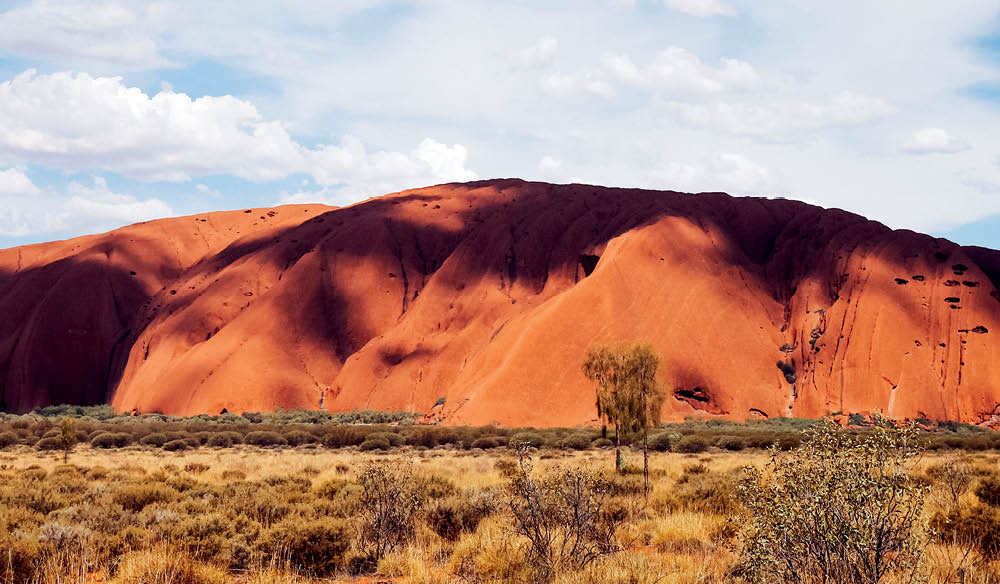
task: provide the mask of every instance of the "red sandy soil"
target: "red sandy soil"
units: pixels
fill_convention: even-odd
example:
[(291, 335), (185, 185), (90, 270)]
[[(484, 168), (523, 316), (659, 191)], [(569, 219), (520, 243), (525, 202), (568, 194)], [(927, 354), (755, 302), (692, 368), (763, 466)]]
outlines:
[(888, 227), (844, 211), (823, 209), (794, 201), (495, 180), (406, 191), (342, 208), (293, 206), (214, 213), (142, 223), (105, 234), (0, 251), (0, 405), (14, 412), (56, 403), (112, 403), (117, 410), (189, 415), (291, 408), (412, 410), (448, 424), (575, 425), (594, 422), (593, 388), (579, 370), (588, 348), (609, 343), (649, 342), (663, 358), (659, 378), (669, 394), (661, 414), (666, 421), (693, 415), (815, 417), (835, 412), (882, 412), (891, 417), (991, 422), (1000, 410), (1000, 253)]

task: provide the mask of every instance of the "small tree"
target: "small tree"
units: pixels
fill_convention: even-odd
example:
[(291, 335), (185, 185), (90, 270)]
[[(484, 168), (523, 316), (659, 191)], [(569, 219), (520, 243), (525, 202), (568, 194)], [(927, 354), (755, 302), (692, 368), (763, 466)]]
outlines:
[(602, 347), (589, 352), (583, 366), (583, 373), (591, 380), (596, 382), (596, 404), (599, 417), (606, 426), (610, 424), (614, 427), (616, 447), (616, 470), (621, 473), (624, 469), (624, 461), (621, 451), (621, 433), (642, 431), (644, 463), (644, 485), (648, 493), (648, 428), (658, 423), (664, 397), (655, 380), (659, 359), (649, 345), (635, 345), (630, 347)]
[(740, 486), (741, 497), (751, 514), (741, 533), (743, 567), (748, 582), (779, 583), (877, 584), (891, 578), (893, 582), (922, 582), (921, 565), (928, 532), (921, 515), (927, 488), (911, 478), (907, 471), (918, 451), (916, 429), (898, 429), (880, 422), (866, 435), (853, 434), (828, 420), (807, 431), (806, 441), (797, 449), (783, 455), (774, 450), (766, 472), (749, 467), (747, 480)]
[(68, 457), (77, 442), (75, 423), (69, 418), (63, 417), (60, 422), (60, 426), (59, 443), (64, 455), (64, 464), (68, 462)]
[(421, 506), (421, 501), (415, 489), (411, 467), (405, 464), (370, 463), (358, 478), (361, 488), (361, 517), (362, 521), (361, 546), (370, 561), (375, 563), (391, 553), (402, 544), (412, 539), (414, 533), (415, 517)]
[(519, 459), (508, 486), (508, 502), (516, 531), (528, 541), (528, 557), (540, 582), (546, 582), (563, 569), (581, 570), (600, 557), (617, 550), (615, 534), (626, 514), (611, 505), (611, 483), (602, 476), (578, 468), (562, 469), (539, 477), (535, 475), (527, 443), (512, 441)]

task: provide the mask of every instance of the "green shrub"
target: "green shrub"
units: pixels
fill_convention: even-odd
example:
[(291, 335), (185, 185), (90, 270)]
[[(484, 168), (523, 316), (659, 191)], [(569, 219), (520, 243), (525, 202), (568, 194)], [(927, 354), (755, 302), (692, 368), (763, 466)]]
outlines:
[(534, 432), (520, 432), (512, 435), (510, 442), (515, 442), (524, 443), (533, 448), (541, 448), (545, 442), (544, 436)]
[(390, 449), (391, 445), (389, 441), (383, 438), (366, 439), (360, 446), (361, 451), (367, 451), (378, 450), (385, 451)]
[(288, 445), (288, 441), (281, 435), (276, 432), (266, 431), (255, 431), (247, 434), (244, 441), (249, 445), (265, 447), (270, 446), (284, 446)]
[(700, 453), (706, 451), (709, 446), (708, 442), (702, 437), (694, 435), (688, 435), (680, 438), (673, 446), (674, 451), (682, 453)]
[(595, 448), (599, 448), (604, 449), (614, 446), (614, 443), (609, 439), (601, 437), (603, 438), (598, 438), (592, 441), (591, 446)]
[(116, 433), (106, 432), (101, 432), (91, 437), (90, 442), (93, 447), (106, 449), (113, 448), (119, 448), (127, 446), (132, 442), (132, 438), (130, 434), (120, 432)]
[(365, 439), (367, 433), (356, 427), (348, 426), (339, 426), (333, 428), (324, 435), (322, 441), (325, 446), (331, 448), (339, 448), (360, 445)]
[(62, 449), (63, 442), (59, 438), (54, 436), (52, 437), (46, 437), (39, 440), (35, 445), (38, 450), (47, 451), (53, 451)]
[(591, 443), (591, 439), (589, 435), (581, 433), (578, 433), (567, 436), (558, 442), (559, 447), (571, 450), (585, 450), (589, 448)]
[(718, 447), (729, 451), (741, 451), (746, 448), (746, 444), (741, 438), (734, 436), (723, 436), (718, 439), (717, 444)]
[(403, 437), (396, 433), (388, 432), (375, 432), (367, 435), (366, 441), (371, 440), (385, 440), (393, 447), (401, 446), (404, 442)]
[[(671, 447), (673, 440), (672, 436), (666, 432), (654, 434), (648, 438), (648, 448), (653, 451), (664, 452), (671, 450)], [(610, 446), (612, 444), (608, 441)]]
[(162, 447), (168, 440), (166, 435), (162, 433), (153, 433), (147, 435), (140, 439), (139, 443), (142, 445), (160, 447)]
[(508, 443), (504, 437), (494, 436), (489, 436), (487, 437), (483, 437), (473, 440), (471, 444), (471, 448), (485, 449), (490, 449), (504, 446)]
[(207, 446), (217, 448), (227, 448), (233, 446), (233, 441), (231, 437), (227, 435), (229, 433), (218, 433), (210, 437), (207, 443)]
[(292, 446), (298, 446), (306, 444), (310, 444), (318, 442), (318, 438), (314, 434), (299, 430), (294, 430), (284, 434), (284, 437), (288, 444)]
[(191, 445), (187, 440), (180, 439), (178, 440), (172, 440), (165, 443), (162, 447), (164, 450), (171, 451), (178, 451), (187, 450), (193, 447)]
[(921, 521), (926, 488), (911, 479), (909, 467), (917, 452), (917, 430), (888, 428), (877, 419), (872, 431), (859, 436), (828, 421), (806, 431), (803, 446), (787, 455), (773, 457), (766, 470), (748, 469), (747, 480), (740, 485), (741, 498), (751, 514), (740, 534), (743, 546), (741, 563), (748, 582), (823, 582), (835, 584), (907, 581), (918, 575), (928, 537)]

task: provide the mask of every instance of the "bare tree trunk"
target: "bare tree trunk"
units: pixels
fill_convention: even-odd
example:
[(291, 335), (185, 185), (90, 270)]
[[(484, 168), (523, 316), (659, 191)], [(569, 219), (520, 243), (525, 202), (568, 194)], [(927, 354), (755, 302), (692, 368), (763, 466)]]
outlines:
[(643, 459), (644, 467), (643, 471), (644, 477), (644, 494), (646, 502), (648, 503), (649, 485), (648, 460), (648, 446), (647, 442), (648, 434), (648, 430), (644, 424), (643, 431)]
[(621, 451), (620, 431), (617, 424), (615, 428), (616, 442), (616, 472), (623, 473), (625, 469), (624, 458)]

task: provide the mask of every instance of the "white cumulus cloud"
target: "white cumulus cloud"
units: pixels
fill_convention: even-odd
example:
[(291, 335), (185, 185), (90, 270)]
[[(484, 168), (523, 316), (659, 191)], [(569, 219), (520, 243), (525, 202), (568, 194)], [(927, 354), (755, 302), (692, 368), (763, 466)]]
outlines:
[(830, 127), (853, 126), (870, 122), (889, 116), (897, 110), (883, 99), (842, 91), (824, 103), (797, 101), (754, 103), (740, 103), (720, 102), (706, 103), (666, 102), (663, 107), (687, 125), (717, 130), (734, 134), (767, 137), (777, 137), (799, 131), (815, 130)]
[(650, 183), (660, 188), (682, 191), (724, 191), (734, 194), (758, 194), (774, 184), (769, 170), (739, 154), (729, 153), (722, 153), (705, 161), (691, 163), (687, 162), (672, 161), (653, 168), (649, 173)]
[(700, 17), (715, 16), (735, 16), (737, 12), (735, 8), (723, 0), (664, 0), (664, 3), (670, 8), (680, 12)]
[(99, 61), (121, 67), (140, 69), (169, 66), (170, 62), (159, 53), (152, 32), (163, 19), (170, 7), (161, 3), (152, 3), (136, 11), (117, 3), (101, 3), (36, 0), (0, 13), (0, 49), (9, 54), (55, 58), (60, 57), (88, 61)]
[(68, 184), (64, 193), (37, 187), (26, 174), (16, 168), (0, 172), (0, 236), (12, 237), (30, 235), (55, 236), (104, 231), (138, 222), (173, 216), (173, 212), (167, 204), (156, 198), (140, 200), (132, 196), (113, 192), (103, 177), (95, 177), (91, 186), (72, 181)]
[[(338, 205), (350, 197), (367, 197), (419, 186), (449, 182), (469, 181), (477, 178), (477, 174), (466, 167), (467, 151), (461, 144), (447, 145), (426, 137), (411, 153), (384, 151), (369, 152), (359, 138), (347, 134), (339, 146), (321, 146), (308, 153), (310, 171), (319, 187), (339, 187), (337, 194)], [(330, 202), (325, 194), (322, 202)], [(308, 196), (309, 191), (302, 191), (303, 196)], [(300, 197), (294, 201), (301, 202), (305, 200)]]
[(644, 87), (652, 87), (669, 94), (714, 94), (732, 90), (752, 88), (760, 83), (759, 75), (749, 63), (735, 59), (722, 59), (720, 67), (712, 67), (706, 64), (694, 53), (679, 47), (669, 47), (662, 51), (645, 67), (637, 67), (627, 55), (606, 55), (602, 60), (602, 64), (611, 75), (624, 82)]
[(933, 127), (926, 127), (913, 132), (900, 146), (900, 150), (914, 154), (947, 153), (954, 153), (969, 149), (969, 145), (944, 129)]
[(71, 171), (94, 170), (113, 172), (146, 181), (187, 181), (197, 176), (228, 174), (254, 181), (282, 179), (296, 173), (310, 173), (321, 186), (341, 185), (353, 192), (376, 194), (387, 189), (402, 189), (434, 183), (470, 180), (477, 174), (465, 167), (468, 152), (462, 144), (445, 145), (427, 137), (410, 153), (387, 151), (368, 152), (359, 139), (347, 136), (341, 146), (304, 147), (293, 139), (281, 122), (265, 120), (252, 103), (231, 96), (191, 98), (185, 94), (166, 90), (151, 96), (124, 84), (121, 79), (64, 73), (40, 75), (30, 70), (0, 85), (0, 153), (27, 163), (37, 163)]
[(519, 50), (515, 55), (515, 63), (520, 66), (529, 68), (534, 67), (544, 67), (552, 64), (558, 51), (559, 44), (556, 38), (549, 36), (545, 36), (540, 38), (532, 45)]
[(33, 183), (23, 170), (15, 168), (11, 168), (4, 170), (0, 170), (0, 201), (5, 197), (20, 197), (34, 195), (38, 194), (40, 191), (37, 186)]

